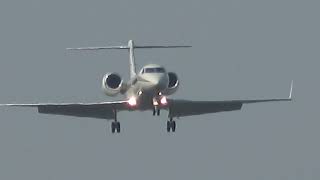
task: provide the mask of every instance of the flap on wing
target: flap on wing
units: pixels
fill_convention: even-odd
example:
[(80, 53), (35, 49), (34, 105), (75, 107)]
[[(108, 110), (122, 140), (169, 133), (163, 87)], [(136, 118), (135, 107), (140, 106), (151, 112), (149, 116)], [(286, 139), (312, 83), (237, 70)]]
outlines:
[(227, 111), (240, 110), (242, 106), (242, 102), (227, 102), (207, 101), (197, 101), (177, 100), (170, 100), (169, 103), (169, 117), (180, 117), (184, 116), (197, 115), (209, 113), (213, 113)]
[(63, 115), (81, 117), (101, 118), (104, 119), (113, 119), (114, 117), (113, 109), (111, 107), (100, 105), (89, 105), (91, 106), (83, 105), (44, 105), (42, 106), (38, 106), (38, 111), (39, 113), (48, 114)]

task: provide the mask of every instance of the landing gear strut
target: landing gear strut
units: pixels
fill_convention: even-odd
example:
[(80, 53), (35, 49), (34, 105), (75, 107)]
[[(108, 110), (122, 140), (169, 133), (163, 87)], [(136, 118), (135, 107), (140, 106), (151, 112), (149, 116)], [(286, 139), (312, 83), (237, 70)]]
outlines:
[(158, 115), (156, 116), (160, 116), (160, 109), (159, 108), (155, 106), (153, 110), (153, 116)]
[(172, 119), (174, 118), (170, 117), (170, 120), (167, 121), (167, 132), (170, 132), (170, 130), (173, 132), (175, 132), (176, 126), (176, 122)]
[(112, 133), (116, 133), (114, 132), (120, 133), (120, 122), (117, 121), (117, 112), (118, 111), (114, 110), (114, 120), (111, 124), (111, 129)]

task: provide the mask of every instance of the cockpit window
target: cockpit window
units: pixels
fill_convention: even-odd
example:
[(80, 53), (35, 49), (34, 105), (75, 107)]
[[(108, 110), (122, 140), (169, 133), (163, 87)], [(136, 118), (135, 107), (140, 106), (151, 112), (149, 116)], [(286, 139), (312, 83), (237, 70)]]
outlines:
[(143, 72), (144, 73), (164, 73), (165, 71), (165, 69), (160, 67), (158, 68), (145, 68)]

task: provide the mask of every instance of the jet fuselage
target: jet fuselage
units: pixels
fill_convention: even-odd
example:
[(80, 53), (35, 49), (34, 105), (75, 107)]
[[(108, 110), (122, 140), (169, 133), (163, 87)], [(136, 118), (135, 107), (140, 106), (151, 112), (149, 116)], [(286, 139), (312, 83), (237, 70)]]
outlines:
[(165, 92), (168, 87), (169, 82), (169, 78), (168, 74), (163, 66), (158, 65), (154, 64), (150, 64), (143, 67), (139, 73), (128, 82), (129, 87), (126, 93), (126, 96), (129, 100), (134, 98), (136, 101), (136, 105), (140, 110), (152, 109), (156, 105), (161, 105), (161, 98), (165, 98)]

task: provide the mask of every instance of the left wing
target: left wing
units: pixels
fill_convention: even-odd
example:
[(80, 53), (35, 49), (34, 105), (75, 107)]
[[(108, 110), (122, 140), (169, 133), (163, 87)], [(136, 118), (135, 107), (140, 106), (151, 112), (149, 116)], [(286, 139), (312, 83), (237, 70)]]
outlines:
[(245, 100), (239, 100), (217, 101), (201, 101), (179, 100), (174, 100), (172, 99), (168, 100), (168, 103), (169, 117), (178, 117), (196, 115), (211, 113), (215, 113), (219, 112), (228, 111), (240, 110), (241, 109), (243, 104), (255, 103), (264, 102), (287, 101), (291, 101), (292, 99), (292, 90), (293, 82), (291, 82), (290, 92), (288, 98), (274, 99), (267, 99)]
[(48, 114), (63, 115), (81, 117), (99, 118), (104, 119), (113, 119), (115, 116), (115, 111), (130, 110), (130, 108), (127, 104), (127, 101), (116, 101), (112, 102), (90, 103), (51, 103), (29, 104), (0, 104), (0, 106), (4, 106), (27, 107), (37, 107), (39, 113)]

